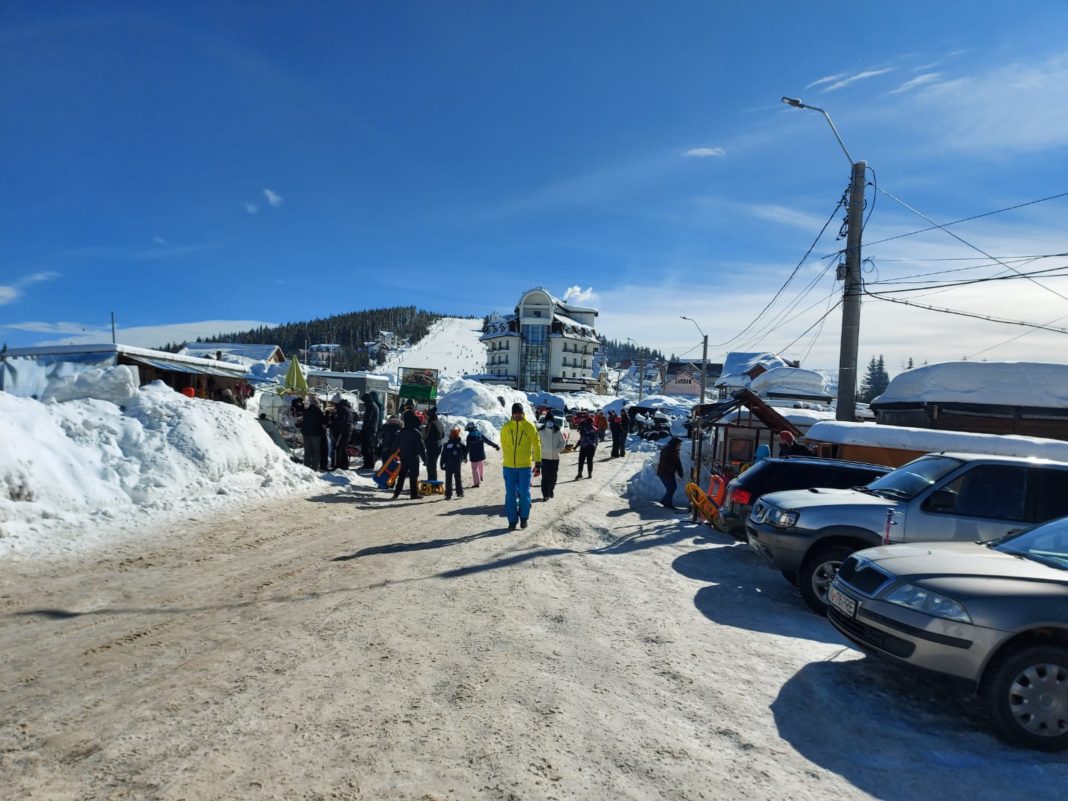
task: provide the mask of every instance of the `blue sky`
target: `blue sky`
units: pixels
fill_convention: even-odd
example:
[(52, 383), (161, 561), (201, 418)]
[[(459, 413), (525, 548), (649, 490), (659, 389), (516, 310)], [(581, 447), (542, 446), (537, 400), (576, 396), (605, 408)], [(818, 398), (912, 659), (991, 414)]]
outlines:
[[(838, 218), (769, 314), (737, 337), (786, 279), (827, 220), (849, 179), (849, 165), (820, 114), (784, 106), (780, 96), (796, 96), (831, 113), (854, 159), (867, 159), (881, 188), (941, 223), (1068, 191), (1068, 5), (1034, 0), (1026, 3), (683, 2), (122, 4), (6, 3), (0, 13), (0, 137), (5, 188), (0, 198), (0, 339), (15, 347), (72, 337), (103, 338), (114, 310), (123, 341), (144, 343), (403, 303), (454, 315), (508, 311), (525, 289), (539, 285), (599, 307), (601, 332), (691, 356), (698, 337), (687, 313), (709, 334), (714, 360), (730, 348), (780, 351), (815, 368), (837, 367), (838, 315), (828, 311), (838, 291), (832, 277)], [(973, 358), (1066, 361), (1065, 334), (1025, 329), (869, 300), (862, 316), (861, 361), (882, 352), (893, 374), (902, 362)], [(1068, 280), (1044, 277), (944, 289), (914, 301), (998, 317), (1068, 326)], [(1067, 197), (953, 227), (958, 236), (997, 258), (1068, 253)], [(864, 248), (871, 291), (892, 288), (874, 282), (989, 262), (963, 243), (937, 231)], [(927, 223), (870, 186), (866, 243), (915, 230)], [(997, 264), (944, 277), (993, 276), (1006, 270)], [(1028, 271), (1068, 263), (1049, 258), (1019, 264)]]

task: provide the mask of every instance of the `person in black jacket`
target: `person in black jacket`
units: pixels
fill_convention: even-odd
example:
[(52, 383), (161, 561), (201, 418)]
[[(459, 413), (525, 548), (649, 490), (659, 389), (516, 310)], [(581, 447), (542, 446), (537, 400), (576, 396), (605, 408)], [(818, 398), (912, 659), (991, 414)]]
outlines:
[(427, 465), (427, 480), (436, 482), (438, 460), (445, 437), (444, 424), (439, 420), (436, 407), (432, 407), (428, 412), (426, 428), (424, 435)]
[(679, 437), (672, 437), (661, 451), (657, 468), (657, 474), (665, 488), (665, 494), (660, 502), (665, 507), (669, 509), (678, 509), (673, 503), (673, 499), (677, 488), (676, 477), (683, 478), (680, 453), (682, 441)]
[(378, 450), (378, 454), (384, 465), (388, 462), (393, 453), (397, 450), (397, 437), (402, 428), (402, 424), (400, 419), (394, 415), (391, 415), (382, 426), (379, 433)]
[(362, 394), (361, 399), (364, 403), (363, 410), (363, 420), (361, 432), (361, 451), (363, 459), (363, 469), (368, 470), (374, 469), (376, 459), (375, 444), (378, 435), (381, 418), (381, 411), (376, 398), (371, 392)]
[(462, 464), (468, 460), (468, 448), (461, 439), (461, 430), (457, 426), (451, 430), (449, 438), (442, 448), (440, 465), (445, 475), (445, 499), (449, 500), (452, 496), (454, 483), (457, 498), (463, 498), (463, 492), (461, 472)]
[(321, 456), (325, 430), (325, 418), (317, 397), (311, 396), (302, 418), (301, 428), (304, 444), (304, 465), (314, 469), (321, 469)]
[(406, 411), (404, 415), (404, 426), (397, 436), (396, 446), (400, 453), (401, 466), (398, 474), (394, 491), (393, 499), (399, 498), (406, 478), (410, 481), (410, 498), (415, 499), (421, 498), (418, 487), (420, 460), (426, 461), (427, 453), (419, 429), (419, 420), (413, 411)]
[(625, 456), (625, 440), (626, 434), (621, 417), (618, 413), (612, 412), (609, 416), (609, 426), (612, 439), (612, 449), (610, 458), (613, 458)]
[(353, 408), (348, 400), (335, 395), (334, 401), (334, 411), (331, 423), (332, 447), (331, 469), (349, 470), (348, 446), (351, 439), (355, 416)]
[(778, 436), (780, 441), (779, 456), (782, 457), (794, 455), (805, 456), (810, 456), (814, 455), (813, 451), (804, 445), (797, 442), (791, 431), (784, 430), (779, 432)]
[(473, 487), (477, 488), (483, 480), (484, 472), (484, 463), (486, 459), (485, 445), (489, 445), (499, 451), (499, 446), (480, 432), (474, 422), (469, 422), (466, 427), (468, 434), (466, 442), (468, 450), (468, 456), (471, 466)]

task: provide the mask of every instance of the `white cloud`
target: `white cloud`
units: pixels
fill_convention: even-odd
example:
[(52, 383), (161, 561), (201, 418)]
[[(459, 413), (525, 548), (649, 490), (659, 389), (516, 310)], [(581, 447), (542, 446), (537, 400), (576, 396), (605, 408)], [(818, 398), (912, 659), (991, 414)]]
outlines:
[(583, 290), (580, 286), (576, 285), (570, 287), (565, 291), (563, 299), (566, 302), (572, 302), (577, 304), (597, 302), (598, 296), (591, 287)]
[(841, 73), (824, 77), (811, 82), (803, 88), (808, 89), (816, 86), (841, 80), (847, 76), (847, 73)]
[(808, 231), (815, 235), (826, 222), (826, 218), (822, 218), (791, 208), (775, 204), (733, 204), (738, 208), (747, 212), (757, 218)]
[(1034, 152), (1068, 145), (1068, 104), (1057, 102), (1068, 82), (1068, 55), (1058, 55), (1043, 60), (1000, 65), (985, 72), (949, 81), (930, 83), (907, 95), (909, 102), (905, 109), (910, 119), (920, 121), (945, 146), (957, 151), (986, 152)]
[(272, 208), (276, 208), (282, 205), (283, 199), (279, 194), (268, 188), (264, 188), (263, 193), (267, 201)]
[(0, 285), (0, 305), (4, 305), (13, 302), (22, 296), (24, 287), (34, 283), (49, 281), (54, 279), (60, 277), (59, 273), (46, 271), (31, 274), (20, 279), (13, 284), (9, 285)]
[(251, 215), (258, 214), (259, 210), (258, 205), (245, 201), (243, 204), (247, 213)]
[[(117, 341), (122, 344), (143, 347), (157, 347), (170, 342), (194, 341), (198, 337), (213, 336), (261, 327), (273, 327), (278, 323), (253, 320), (209, 320), (203, 321), (123, 328), (117, 327)], [(111, 331), (110, 326), (72, 322), (60, 322), (52, 323), (36, 321), (2, 324), (0, 328), (37, 333), (49, 336), (48, 340), (38, 341), (36, 345), (93, 344), (111, 342)]]
[(684, 157), (706, 158), (713, 157), (721, 157), (725, 156), (726, 152), (722, 147), (701, 147), (697, 148), (691, 148), (683, 153)]
[(889, 92), (891, 94), (900, 94), (911, 90), (923, 85), (928, 84), (934, 81), (942, 75), (942, 73), (936, 72), (922, 74), (907, 81)]
[(824, 93), (838, 90), (859, 81), (868, 79), (888, 73), (896, 69), (891, 67), (881, 69), (864, 71), (837, 81), (821, 90)]

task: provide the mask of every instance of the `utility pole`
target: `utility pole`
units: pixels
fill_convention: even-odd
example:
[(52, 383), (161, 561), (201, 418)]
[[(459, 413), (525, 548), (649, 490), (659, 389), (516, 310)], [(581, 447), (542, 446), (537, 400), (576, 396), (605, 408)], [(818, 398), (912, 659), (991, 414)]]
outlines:
[(702, 372), (701, 377), (700, 400), (700, 404), (703, 405), (706, 399), (707, 362), (708, 337), (705, 333), (703, 339)]
[(858, 161), (853, 164), (849, 203), (847, 215), (847, 243), (843, 284), (843, 303), (836, 419), (840, 421), (855, 421), (861, 304), (862, 294), (861, 255), (866, 161)]
[(639, 357), (639, 393), (638, 402), (642, 402), (644, 391), (644, 363), (645, 365), (644, 357)]
[(116, 345), (116, 335), (115, 316), (113, 310), (111, 313), (111, 325), (112, 343)]

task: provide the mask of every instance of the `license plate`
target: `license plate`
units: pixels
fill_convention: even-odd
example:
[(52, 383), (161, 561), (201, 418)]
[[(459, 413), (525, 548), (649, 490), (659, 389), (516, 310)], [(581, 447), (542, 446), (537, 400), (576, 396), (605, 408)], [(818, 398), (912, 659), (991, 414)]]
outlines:
[(855, 616), (857, 605), (856, 601), (832, 586), (828, 590), (828, 601), (836, 610), (849, 617)]

